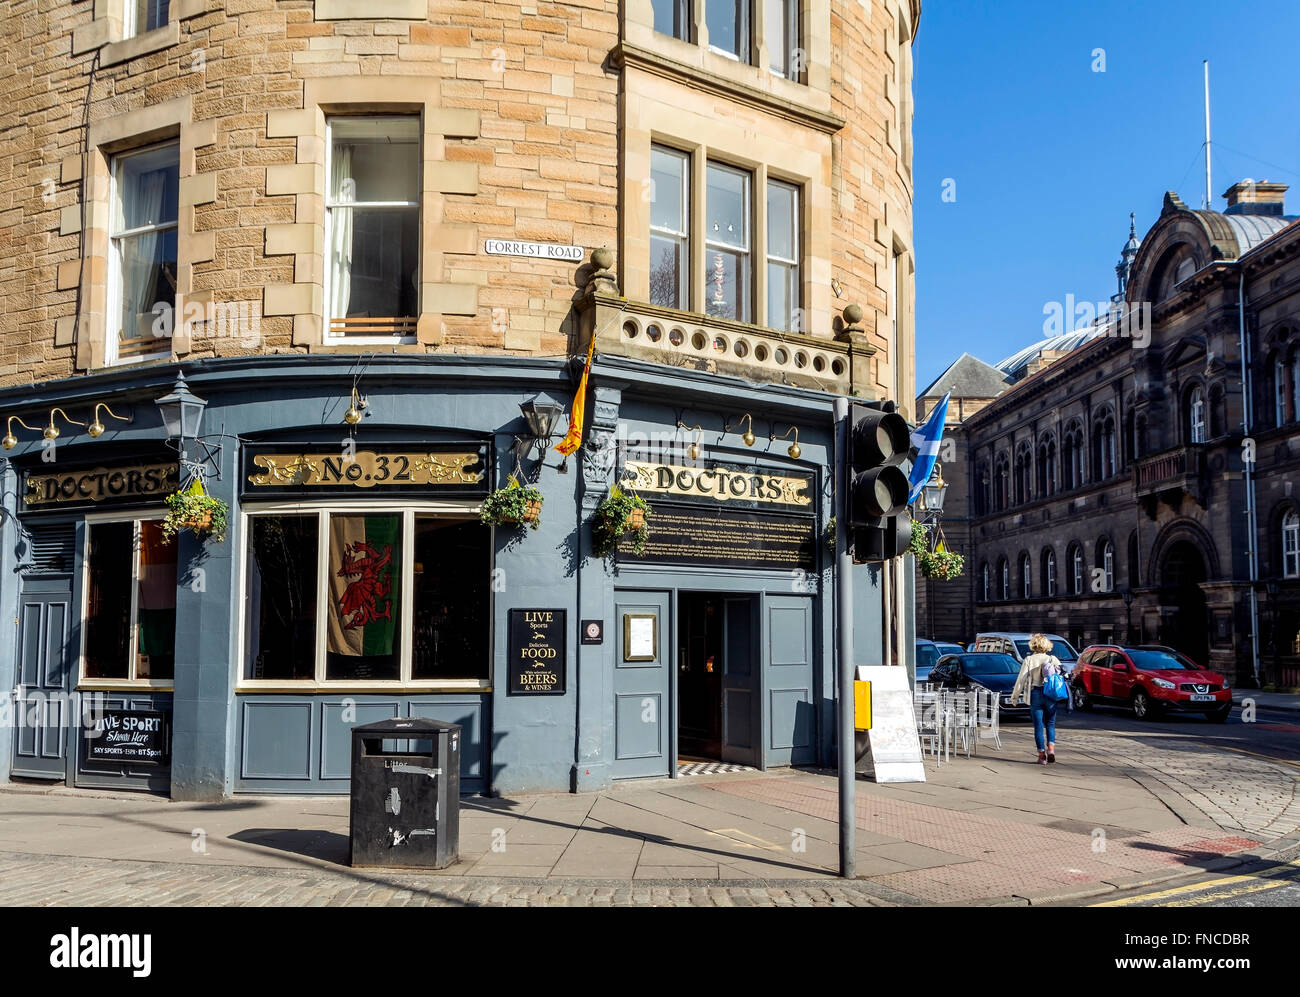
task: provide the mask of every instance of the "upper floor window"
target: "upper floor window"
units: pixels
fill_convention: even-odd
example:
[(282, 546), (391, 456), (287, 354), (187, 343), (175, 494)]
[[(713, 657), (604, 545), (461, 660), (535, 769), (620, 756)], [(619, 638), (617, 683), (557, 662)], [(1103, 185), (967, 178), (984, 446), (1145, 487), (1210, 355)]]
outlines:
[(999, 564), (1000, 588), (1000, 598), (1004, 601), (1010, 600), (1011, 596), (1011, 592), (1009, 562), (1004, 557)]
[(418, 116), (335, 117), (328, 121), (326, 228), (326, 299), (330, 334), (336, 338), (373, 339), (414, 338), (419, 311), (420, 123)]
[(981, 600), (987, 602), (990, 598), (990, 575), (988, 563), (986, 562), (981, 565)]
[(1056, 468), (1056, 446), (1054, 440), (1049, 439), (1040, 447), (1038, 469), (1038, 490), (1040, 495), (1047, 496), (1055, 493), (1057, 477)]
[(752, 260), (750, 244), (751, 190), (752, 177), (748, 172), (712, 161), (707, 168), (706, 211), (706, 312), (711, 315), (746, 322), (752, 321)]
[(1045, 553), (1043, 559), (1043, 586), (1045, 595), (1050, 599), (1055, 596), (1057, 588), (1056, 560), (1053, 550), (1049, 549)]
[(1075, 543), (1070, 552), (1071, 574), (1071, 595), (1081, 595), (1084, 591), (1084, 578), (1085, 566), (1081, 547)]
[(652, 146), (651, 155), (652, 188), (650, 247), (650, 300), (652, 304), (681, 309), (689, 308), (689, 190), (690, 158), (688, 154), (662, 146)]
[(1204, 393), (1200, 387), (1196, 387), (1190, 392), (1187, 412), (1188, 416), (1189, 439), (1190, 443), (1204, 443), (1206, 439), (1206, 417)]
[(126, 0), (123, 36), (129, 38), (165, 26), (169, 20), (170, 0)]
[(994, 474), (994, 501), (995, 511), (1002, 511), (1007, 508), (1009, 501), (1009, 490), (1010, 480), (1009, 461), (1004, 453), (996, 459)]
[(1281, 529), (1282, 535), (1283, 574), (1287, 578), (1300, 578), (1300, 513), (1293, 509), (1284, 516)]
[(1027, 600), (1031, 598), (1032, 592), (1032, 562), (1029, 554), (1025, 553), (1022, 557), (1021, 564), (1021, 597)]
[(177, 291), (177, 229), (179, 177), (179, 145), (175, 142), (115, 157), (112, 167), (113, 186), (112, 215), (110, 226), (110, 287), (108, 361), (136, 357), (156, 351), (163, 328), (170, 329)]
[(765, 29), (769, 60), (769, 67), (773, 73), (796, 80), (803, 68), (799, 38), (798, 5), (795, 0), (765, 0)]
[(802, 316), (799, 229), (799, 189), (790, 183), (772, 180), (768, 182), (767, 197), (767, 325), (771, 328), (792, 332), (805, 332)]
[(1114, 589), (1114, 545), (1108, 540), (1103, 540), (1101, 547), (1099, 560), (1102, 571), (1102, 591), (1111, 593)]
[(1115, 422), (1109, 415), (1094, 428), (1094, 468), (1098, 480), (1105, 480), (1113, 476), (1117, 470)]
[(1027, 446), (1017, 451), (1014, 470), (1015, 484), (1015, 500), (1017, 504), (1027, 503), (1031, 498), (1031, 453)]
[(662, 33), (681, 40), (689, 40), (690, 32), (689, 0), (652, 0), (655, 31)]
[(751, 62), (751, 16), (752, 0), (705, 0), (705, 20), (710, 48), (723, 55), (745, 62)]

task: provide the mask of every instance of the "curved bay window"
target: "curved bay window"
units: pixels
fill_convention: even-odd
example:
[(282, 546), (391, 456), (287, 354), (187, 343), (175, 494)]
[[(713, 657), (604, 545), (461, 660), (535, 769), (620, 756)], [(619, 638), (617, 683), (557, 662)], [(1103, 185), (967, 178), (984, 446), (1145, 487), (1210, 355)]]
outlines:
[(379, 509), (362, 511), (250, 512), (245, 567), (244, 682), (455, 684), (477, 688), (490, 677), (490, 531), (468, 515), (428, 514), (409, 510)]
[(119, 521), (90, 521), (87, 525), (88, 543), (85, 561), (85, 594), (82, 678), (93, 681), (169, 682), (174, 678), (177, 569), (176, 541), (164, 542), (161, 520), (131, 520)]

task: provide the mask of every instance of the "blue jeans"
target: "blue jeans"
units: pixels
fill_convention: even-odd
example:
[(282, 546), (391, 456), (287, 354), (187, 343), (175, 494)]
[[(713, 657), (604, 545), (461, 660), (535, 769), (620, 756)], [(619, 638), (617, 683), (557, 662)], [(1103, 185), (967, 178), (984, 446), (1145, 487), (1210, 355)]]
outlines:
[(1035, 743), (1039, 752), (1046, 751), (1046, 744), (1055, 744), (1055, 724), (1058, 701), (1047, 699), (1043, 694), (1041, 687), (1036, 687), (1031, 690), (1030, 705), (1034, 726)]

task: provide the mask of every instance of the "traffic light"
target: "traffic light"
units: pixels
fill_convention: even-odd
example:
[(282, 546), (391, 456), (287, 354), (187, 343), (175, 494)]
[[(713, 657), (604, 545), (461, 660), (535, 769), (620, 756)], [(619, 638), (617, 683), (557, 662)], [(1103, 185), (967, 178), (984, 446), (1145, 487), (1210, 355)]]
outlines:
[(907, 508), (910, 485), (906, 462), (910, 449), (910, 428), (892, 402), (874, 403), (854, 403), (850, 404), (846, 469), (849, 528), (851, 532), (855, 563), (888, 560), (907, 551), (911, 535), (911, 521)]

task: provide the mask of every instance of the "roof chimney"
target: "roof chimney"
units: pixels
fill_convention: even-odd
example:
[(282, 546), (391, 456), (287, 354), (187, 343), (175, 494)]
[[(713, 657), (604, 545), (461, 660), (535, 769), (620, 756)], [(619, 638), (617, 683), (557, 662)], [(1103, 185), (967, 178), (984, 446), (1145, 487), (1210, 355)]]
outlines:
[(1224, 214), (1242, 214), (1276, 216), (1283, 216), (1284, 195), (1289, 186), (1285, 184), (1245, 179), (1230, 187), (1223, 195), (1228, 202)]

